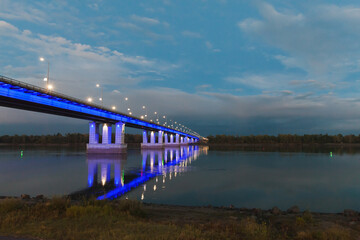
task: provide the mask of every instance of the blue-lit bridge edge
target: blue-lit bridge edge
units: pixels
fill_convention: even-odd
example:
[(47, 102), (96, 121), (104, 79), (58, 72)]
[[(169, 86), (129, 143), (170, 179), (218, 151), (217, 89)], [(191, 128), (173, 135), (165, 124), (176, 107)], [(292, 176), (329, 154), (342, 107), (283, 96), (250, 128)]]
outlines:
[[(160, 147), (165, 144), (174, 145), (194, 143), (199, 141), (201, 137), (199, 134), (192, 132), (183, 132), (169, 127), (163, 126), (116, 111), (111, 110), (95, 104), (90, 104), (82, 100), (26, 83), (0, 75), (0, 106), (2, 106), (52, 114), (77, 118), (91, 120), (90, 127), (90, 133), (93, 126), (98, 127), (100, 123), (103, 123), (103, 132), (109, 133), (110, 127), (113, 124), (124, 129), (125, 125), (130, 127), (144, 129), (144, 136), (146, 131), (151, 130), (150, 143), (147, 142), (147, 136), (142, 146), (145, 148)], [(118, 141), (112, 145), (107, 136), (100, 146), (97, 135), (99, 131), (95, 129), (95, 134), (91, 140), (91, 134), (89, 134), (89, 141), (88, 150), (95, 146), (95, 152), (110, 150), (118, 147), (120, 150), (127, 147), (123, 142), (123, 136), (124, 130), (119, 132)], [(165, 143), (161, 139), (166, 133), (175, 134), (177, 141), (172, 142), (165, 138)], [(153, 131), (158, 131), (159, 135), (159, 140), (156, 144), (152, 137)]]

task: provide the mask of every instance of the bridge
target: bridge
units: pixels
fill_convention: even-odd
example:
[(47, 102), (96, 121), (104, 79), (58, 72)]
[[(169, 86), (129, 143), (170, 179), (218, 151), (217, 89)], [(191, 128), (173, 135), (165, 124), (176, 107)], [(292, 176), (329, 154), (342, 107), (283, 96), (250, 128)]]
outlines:
[[(87, 153), (120, 153), (126, 151), (127, 146), (124, 140), (125, 126), (143, 130), (143, 139), (142, 148), (155, 148), (172, 147), (191, 144), (199, 142), (201, 135), (189, 130), (183, 131), (135, 117), (121, 112), (91, 103), (43, 88), (26, 83), (0, 75), (0, 106), (44, 113), (69, 117), (81, 119), (90, 121), (89, 126), (89, 141), (87, 148)], [(115, 129), (115, 143), (112, 142), (113, 124)], [(99, 141), (101, 127), (102, 129), (102, 142)]]

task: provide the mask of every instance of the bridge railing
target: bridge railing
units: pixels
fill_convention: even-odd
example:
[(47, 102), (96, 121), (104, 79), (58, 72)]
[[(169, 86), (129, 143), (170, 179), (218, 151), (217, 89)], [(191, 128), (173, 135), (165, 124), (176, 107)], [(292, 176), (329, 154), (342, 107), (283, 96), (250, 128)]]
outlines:
[[(90, 103), (81, 99), (76, 98), (54, 91), (44, 88), (31, 84), (23, 82), (10, 78), (0, 75), (0, 81), (8, 84), (17, 86), (21, 88), (27, 89), (32, 91), (41, 93), (47, 95), (56, 97), (64, 99), (84, 105), (94, 107), (103, 111), (109, 112), (121, 115), (131, 119), (135, 119), (141, 121), (146, 122), (150, 124), (158, 126), (163, 127), (162, 125), (132, 116), (118, 111), (115, 111), (111, 109), (98, 105), (99, 104)], [(166, 128), (176, 131), (180, 131), (173, 128), (169, 127), (166, 126)]]

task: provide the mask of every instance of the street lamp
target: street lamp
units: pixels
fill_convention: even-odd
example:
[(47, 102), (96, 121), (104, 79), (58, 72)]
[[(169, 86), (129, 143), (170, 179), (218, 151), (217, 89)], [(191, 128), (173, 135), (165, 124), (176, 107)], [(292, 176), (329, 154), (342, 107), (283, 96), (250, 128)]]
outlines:
[[(50, 82), (49, 75), (49, 63), (50, 65), (49, 61), (47, 61), (48, 65), (47, 74), (47, 76), (48, 77), (44, 78), (45, 83), (46, 82), (48, 83), (46, 84), (48, 89), (51, 90), (53, 88), (52, 85), (50, 89), (49, 84), (49, 80)], [(40, 57), (39, 59), (42, 63), (43, 61), (44, 63), (45, 59), (44, 57)]]
[(91, 103), (93, 99), (90, 97), (86, 99), (88, 100), (87, 101)]
[(112, 106), (112, 110), (116, 110), (116, 106)]
[(144, 109), (144, 114), (145, 112), (144, 116), (146, 120), (147, 117), (147, 108), (144, 106), (142, 106), (142, 109)]
[(96, 84), (97, 89), (98, 88), (101, 88), (101, 98), (100, 96), (99, 101), (101, 101), (101, 106), (103, 106), (103, 86), (100, 86), (100, 84)]
[(154, 113), (156, 117), (156, 122), (160, 121), (158, 119), (158, 114), (159, 113), (155, 112)]

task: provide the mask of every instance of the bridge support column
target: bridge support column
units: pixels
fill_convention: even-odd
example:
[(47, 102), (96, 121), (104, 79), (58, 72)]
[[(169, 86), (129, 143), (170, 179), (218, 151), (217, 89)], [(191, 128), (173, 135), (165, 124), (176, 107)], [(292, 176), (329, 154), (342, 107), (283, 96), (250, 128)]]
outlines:
[(98, 144), (99, 142), (99, 123), (94, 122), (90, 122), (89, 125), (89, 143), (92, 144)]
[(163, 142), (163, 136), (164, 132), (163, 131), (159, 131), (158, 134), (158, 144), (161, 144), (162, 146)]
[(145, 129), (143, 132), (143, 144), (147, 144), (148, 143), (148, 139), (147, 132)]
[(150, 143), (148, 143), (147, 138), (147, 133), (143, 132), (143, 143), (141, 144), (141, 148), (146, 148), (151, 149), (162, 148), (163, 146), (163, 139), (162, 141), (163, 132), (161, 131), (159, 131), (158, 136), (158, 142), (156, 143), (155, 133), (156, 132), (152, 131), (150, 133)]
[(179, 143), (175, 142), (174, 141), (174, 134), (170, 134), (170, 142), (166, 143), (165, 142), (165, 147), (175, 147), (179, 146)]
[(115, 138), (115, 144), (124, 144), (125, 142), (125, 124), (121, 122), (117, 122), (119, 123), (116, 123)]
[(165, 145), (168, 144), (168, 134), (166, 133), (164, 133), (164, 141)]
[(184, 137), (182, 135), (180, 138), (180, 145), (184, 145)]
[(120, 151), (125, 149), (126, 151), (127, 145), (126, 143), (125, 145), (125, 124), (121, 122), (119, 122), (115, 124), (115, 144), (113, 144), (116, 149), (120, 150)]
[(151, 131), (150, 134), (150, 142), (151, 144), (155, 144), (155, 135), (154, 131)]
[(103, 123), (102, 139), (102, 144), (111, 144), (111, 140), (112, 128), (111, 124), (105, 123), (104, 125)]
[(95, 130), (98, 128), (95, 123), (90, 123), (89, 142), (87, 145), (87, 152), (91, 154), (117, 154), (126, 152), (126, 148), (127, 146), (124, 142), (124, 136), (125, 126), (122, 122), (118, 122), (115, 126), (115, 144), (112, 144), (112, 123), (104, 123), (102, 129), (102, 143), (99, 143), (98, 138), (98, 130)]
[(170, 136), (170, 143), (174, 143), (174, 135), (172, 133)]
[(176, 134), (176, 143), (179, 144), (180, 144), (180, 135), (178, 134)]

